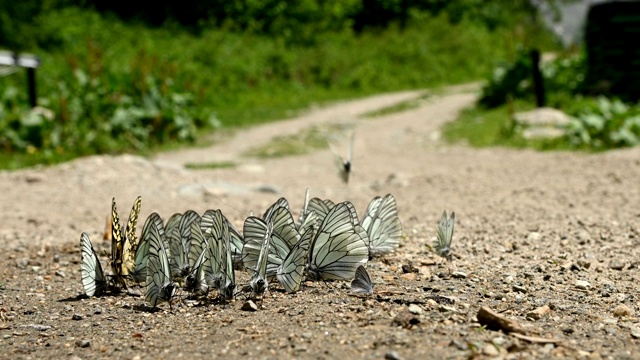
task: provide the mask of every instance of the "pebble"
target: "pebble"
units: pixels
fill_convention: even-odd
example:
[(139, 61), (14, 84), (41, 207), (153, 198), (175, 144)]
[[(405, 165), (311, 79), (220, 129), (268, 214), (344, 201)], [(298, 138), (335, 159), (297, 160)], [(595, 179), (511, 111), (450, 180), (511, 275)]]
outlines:
[(83, 319), (83, 316), (79, 314), (73, 314), (72, 316), (72, 320), (74, 320), (78, 321)]
[(500, 353), (494, 344), (486, 344), (483, 349), (483, 354), (491, 357), (495, 357), (499, 355)]
[(624, 304), (620, 304), (614, 308), (612, 312), (615, 317), (628, 317), (633, 315), (632, 311), (629, 307)]
[(453, 278), (467, 278), (468, 276), (467, 274), (461, 271), (456, 271), (451, 274)]
[(540, 233), (536, 232), (531, 232), (527, 235), (526, 239), (527, 241), (534, 242), (539, 242), (542, 237), (542, 236)]
[(512, 288), (515, 291), (522, 293), (526, 293), (527, 291), (526, 287), (525, 286), (517, 285), (513, 285)]
[(251, 300), (248, 300), (242, 305), (241, 310), (246, 311), (250, 311), (254, 312), (258, 310), (258, 308), (256, 304)]
[(402, 360), (402, 358), (396, 351), (393, 351), (386, 353), (384, 358), (386, 359), (384, 360)]
[(551, 311), (550, 307), (548, 305), (544, 305), (544, 306), (539, 307), (531, 311), (526, 314), (526, 317), (534, 320), (538, 320), (545, 316), (545, 315)]
[(90, 347), (90, 342), (87, 340), (77, 340), (75, 343), (76, 346), (78, 347), (85, 348)]
[(423, 312), (422, 309), (417, 304), (410, 304), (408, 309), (410, 313), (417, 315), (423, 314), (421, 313)]
[(623, 270), (625, 266), (625, 263), (619, 259), (614, 259), (609, 263), (609, 267), (614, 270)]
[(577, 280), (575, 283), (576, 288), (586, 290), (590, 288), (591, 286), (592, 285), (588, 282), (583, 280)]

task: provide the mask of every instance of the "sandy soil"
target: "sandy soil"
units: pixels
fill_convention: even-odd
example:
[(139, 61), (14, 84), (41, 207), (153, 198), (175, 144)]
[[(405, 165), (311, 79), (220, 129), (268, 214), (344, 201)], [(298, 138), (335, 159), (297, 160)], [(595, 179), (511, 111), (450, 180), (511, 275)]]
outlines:
[[(477, 150), (461, 145), (451, 146), (440, 141), (439, 128), (476, 99), (474, 92), (448, 92), (425, 100), (419, 108), (374, 119), (359, 118), (361, 114), (421, 95), (416, 91), (376, 96), (310, 111), (300, 117), (240, 131), (210, 147), (164, 153), (150, 159), (126, 155), (83, 158), (59, 166), (0, 173), (0, 241), (5, 250), (0, 257), (0, 358), (126, 358), (130, 359), (222, 356), (261, 358), (462, 358), (466, 357), (539, 358), (640, 358), (638, 306), (640, 187), (640, 148), (593, 154), (561, 152), (545, 153), (498, 148)], [(377, 294), (369, 297), (352, 297), (346, 283), (321, 284), (308, 282), (300, 293), (287, 295), (275, 285), (258, 312), (241, 311), (242, 299), (227, 305), (178, 303), (171, 310), (164, 303), (157, 312), (149, 312), (142, 298), (125, 294), (88, 299), (81, 294), (79, 237), (82, 231), (88, 232), (97, 248), (107, 250), (110, 244), (102, 239), (113, 195), (124, 217), (136, 195), (142, 195), (142, 219), (154, 211), (166, 216), (179, 211), (218, 208), (239, 227), (251, 212), (259, 214), (280, 196), (286, 197), (295, 209), (301, 206), (306, 187), (317, 197), (352, 201), (361, 214), (373, 196), (391, 193), (396, 197), (406, 238), (395, 253), (369, 263)], [(239, 156), (244, 151), (282, 134), (295, 134), (313, 124), (348, 123), (355, 128), (354, 172), (349, 186), (341, 184), (329, 149), (302, 156), (263, 160)], [(456, 211), (452, 265), (433, 254), (430, 247), (435, 237), (435, 225), (444, 209)], [(476, 315), (483, 305), (518, 323), (528, 337), (522, 338), (480, 325)], [(208, 170), (185, 170), (184, 163), (235, 161), (236, 168)], [(245, 273), (237, 273), (241, 283), (249, 278)]]

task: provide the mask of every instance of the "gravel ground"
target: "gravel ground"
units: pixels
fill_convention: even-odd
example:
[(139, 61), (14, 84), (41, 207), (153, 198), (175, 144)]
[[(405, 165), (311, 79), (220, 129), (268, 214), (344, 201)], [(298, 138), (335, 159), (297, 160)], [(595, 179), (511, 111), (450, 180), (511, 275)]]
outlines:
[[(0, 266), (0, 358), (125, 358), (129, 359), (226, 356), (260, 358), (509, 358), (639, 358), (638, 279), (640, 148), (597, 153), (539, 152), (497, 148), (479, 150), (441, 142), (438, 129), (477, 98), (473, 92), (452, 91), (427, 98), (418, 108), (369, 120), (358, 115), (421, 95), (417, 92), (387, 94), (312, 110), (299, 117), (236, 132), (212, 146), (160, 154), (149, 159), (127, 155), (89, 157), (52, 167), (0, 173), (0, 240), (5, 249)], [(137, 194), (142, 196), (141, 219), (155, 211), (165, 217), (175, 212), (219, 208), (239, 228), (248, 214), (260, 214), (281, 195), (288, 199), (296, 215), (307, 186), (315, 197), (352, 201), (361, 215), (372, 197), (392, 193), (396, 198), (406, 237), (396, 252), (370, 262), (369, 271), (375, 284), (375, 294), (366, 298), (351, 295), (347, 283), (305, 283), (301, 292), (289, 295), (274, 285), (257, 312), (241, 311), (242, 297), (224, 306), (207, 301), (174, 303), (173, 310), (163, 303), (158, 311), (149, 311), (142, 297), (130, 294), (85, 298), (80, 279), (80, 232), (88, 231), (98, 251), (109, 249), (109, 241), (102, 241), (112, 197), (116, 197), (123, 218)], [(295, 134), (315, 124), (347, 124), (355, 130), (354, 172), (348, 187), (340, 182), (329, 149), (299, 156), (263, 160), (239, 155), (281, 134)], [(444, 209), (457, 212), (451, 264), (431, 252), (437, 220)], [(479, 319), (478, 311), (484, 306), (518, 327), (514, 333), (493, 328), (497, 324)], [(183, 164), (233, 160), (239, 165), (233, 168), (187, 171)], [(247, 273), (237, 273), (240, 285), (249, 279)]]

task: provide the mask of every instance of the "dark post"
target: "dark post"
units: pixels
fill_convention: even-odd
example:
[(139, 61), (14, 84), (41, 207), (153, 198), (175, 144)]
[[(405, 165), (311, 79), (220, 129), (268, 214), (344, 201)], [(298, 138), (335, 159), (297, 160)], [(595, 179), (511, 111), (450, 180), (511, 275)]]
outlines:
[(35, 70), (37, 69), (30, 67), (29, 67), (25, 70), (27, 70), (27, 76), (29, 103), (32, 108), (36, 107), (37, 106), (36, 83)]
[(532, 68), (533, 72), (533, 77), (536, 99), (536, 103), (538, 108), (545, 107), (545, 97), (543, 81), (542, 76), (540, 69), (540, 51), (536, 49), (531, 51)]

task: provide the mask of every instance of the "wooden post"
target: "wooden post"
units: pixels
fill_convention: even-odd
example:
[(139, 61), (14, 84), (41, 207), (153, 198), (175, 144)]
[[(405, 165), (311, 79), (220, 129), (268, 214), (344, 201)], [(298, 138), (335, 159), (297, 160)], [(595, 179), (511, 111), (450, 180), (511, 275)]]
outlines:
[(540, 54), (539, 50), (535, 49), (531, 51), (532, 70), (533, 72), (533, 77), (536, 99), (536, 103), (538, 108), (544, 107), (546, 102), (542, 75), (540, 69)]
[(29, 103), (32, 108), (35, 108), (37, 105), (36, 79), (35, 72), (35, 68), (29, 67), (25, 70), (27, 70), (27, 79), (28, 91)]

